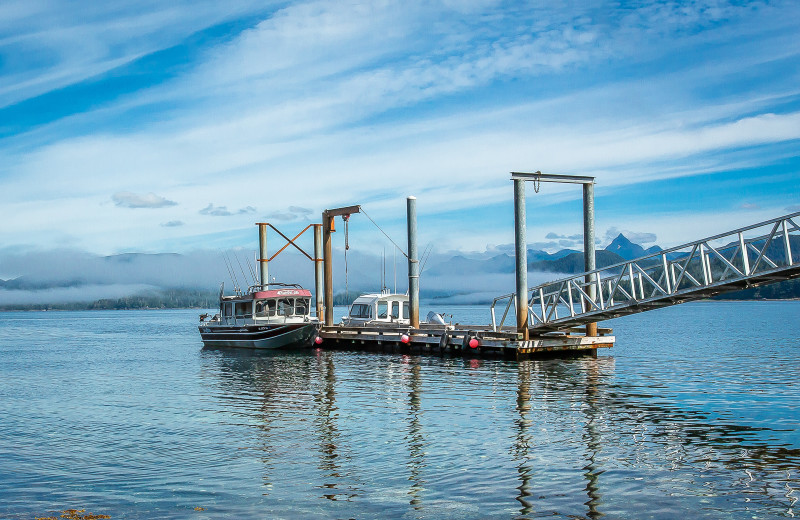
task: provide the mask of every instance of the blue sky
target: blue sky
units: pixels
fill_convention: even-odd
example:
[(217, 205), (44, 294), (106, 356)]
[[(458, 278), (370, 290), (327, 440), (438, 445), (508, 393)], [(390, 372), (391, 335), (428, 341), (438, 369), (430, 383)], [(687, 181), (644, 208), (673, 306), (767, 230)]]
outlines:
[[(255, 247), (255, 222), (268, 220), (291, 233), (318, 219), (322, 209), (360, 203), (399, 243), (405, 240), (405, 196), (417, 196), (421, 241), (441, 251), (502, 251), (513, 239), (511, 170), (596, 176), (597, 236), (602, 247), (619, 231), (665, 247), (800, 210), (800, 8), (796, 2), (612, 2), (386, 1), (379, 2), (115, 1), (76, 4), (68, 1), (7, 0), (0, 5), (0, 203), (4, 209), (0, 237), (4, 251), (67, 248), (98, 254), (125, 252), (183, 252), (206, 248)], [(545, 184), (538, 195), (528, 188), (528, 241), (549, 250), (581, 244), (580, 188)], [(353, 220), (351, 243), (356, 249), (391, 247), (365, 218)]]

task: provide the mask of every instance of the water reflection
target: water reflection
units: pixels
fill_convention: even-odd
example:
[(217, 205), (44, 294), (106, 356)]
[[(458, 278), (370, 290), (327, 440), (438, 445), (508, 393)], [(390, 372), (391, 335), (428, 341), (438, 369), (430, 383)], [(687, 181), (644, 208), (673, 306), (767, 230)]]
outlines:
[(582, 409), (586, 417), (584, 433), (582, 438), (586, 448), (585, 455), (587, 463), (583, 468), (585, 477), (587, 481), (585, 489), (589, 498), (586, 504), (588, 510), (586, 515), (592, 519), (603, 517), (598, 508), (601, 503), (600, 484), (600, 476), (603, 472), (599, 459), (599, 453), (602, 447), (598, 423), (603, 420), (602, 407), (598, 393), (601, 382), (600, 368), (596, 358), (585, 362), (585, 405)]
[[(729, 496), (739, 496), (746, 503), (791, 512), (797, 498), (800, 451), (796, 445), (783, 445), (771, 439), (775, 431), (766, 426), (742, 424), (710, 407), (697, 409), (644, 384), (635, 384), (616, 377), (614, 357), (529, 361), (457, 361), (431, 357), (351, 354), (319, 351), (309, 353), (270, 355), (227, 351), (206, 353), (205, 375), (216, 389), (215, 396), (223, 406), (217, 412), (259, 432), (253, 441), (263, 467), (263, 480), (269, 492), (277, 481), (288, 487), (301, 478), (317, 491), (316, 497), (335, 502), (374, 500), (394, 504), (401, 494), (414, 515), (433, 515), (451, 501), (446, 496), (468, 497), (469, 479), (465, 480), (465, 468), (481, 468), (476, 478), (493, 496), (503, 496), (502, 482), (514, 473), (516, 514), (519, 519), (545, 516), (590, 518), (617, 517), (629, 507), (624, 497), (633, 490), (647, 497), (681, 503), (665, 497), (693, 497), (689, 505), (665, 509), (676, 515), (684, 508), (703, 507), (712, 512), (732, 511)], [(461, 446), (450, 441), (454, 436), (463, 442), (485, 434), (477, 443), (492, 459), (483, 466), (474, 460), (458, 460)], [(490, 447), (506, 436), (511, 442), (505, 458)], [(458, 417), (470, 416), (469, 428), (458, 430)], [(386, 496), (371, 498), (380, 485)], [(496, 513), (509, 507), (498, 502)], [(409, 513), (398, 505), (395, 514)], [(285, 476), (287, 464), (295, 473)], [(304, 465), (313, 463), (316, 473)]]
[(411, 506), (418, 511), (422, 511), (422, 492), (424, 491), (425, 481), (423, 477), (423, 471), (425, 467), (425, 448), (426, 444), (421, 421), (422, 416), (421, 397), (422, 392), (421, 369), (419, 357), (409, 356), (404, 356), (403, 361), (408, 366), (408, 410), (407, 419), (408, 423), (406, 439), (409, 452), (409, 460), (408, 465), (410, 486), (409, 493)]
[(337, 417), (336, 396), (336, 376), (333, 356), (327, 355), (319, 350), (315, 350), (315, 356), (317, 363), (317, 369), (322, 379), (322, 388), (315, 393), (314, 400), (317, 405), (317, 416), (315, 422), (315, 430), (319, 437), (320, 467), (326, 480), (321, 487), (330, 491), (323, 494), (324, 499), (336, 500), (340, 493), (332, 492), (337, 490), (337, 483), (342, 477), (340, 472), (339, 457), (337, 446), (339, 442), (339, 433), (336, 423)]
[(531, 483), (533, 479), (534, 473), (530, 463), (529, 452), (531, 444), (531, 435), (530, 430), (532, 421), (529, 416), (531, 412), (530, 373), (530, 362), (520, 362), (517, 371), (517, 384), (516, 409), (519, 416), (515, 421), (516, 429), (516, 436), (513, 451), (514, 457), (518, 462), (517, 467), (518, 477), (520, 481), (519, 494), (516, 498), (522, 505), (519, 514), (526, 516), (534, 511), (532, 498), (533, 494)]

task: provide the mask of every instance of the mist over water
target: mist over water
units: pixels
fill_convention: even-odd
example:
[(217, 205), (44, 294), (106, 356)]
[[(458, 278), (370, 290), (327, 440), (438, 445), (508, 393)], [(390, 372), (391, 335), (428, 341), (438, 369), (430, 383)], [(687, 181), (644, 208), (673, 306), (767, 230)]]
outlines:
[[(796, 515), (800, 481), (800, 424), (797, 420), (800, 397), (800, 343), (792, 329), (800, 314), (800, 302), (699, 302), (605, 322), (614, 328), (618, 344), (595, 359), (509, 361), (317, 350), (279, 353), (202, 349), (196, 326), (197, 310), (0, 313), (0, 518), (30, 519), (73, 507), (120, 518), (622, 518), (775, 518)], [(453, 314), (453, 321), (487, 323), (486, 307), (453, 306), (435, 309)]]

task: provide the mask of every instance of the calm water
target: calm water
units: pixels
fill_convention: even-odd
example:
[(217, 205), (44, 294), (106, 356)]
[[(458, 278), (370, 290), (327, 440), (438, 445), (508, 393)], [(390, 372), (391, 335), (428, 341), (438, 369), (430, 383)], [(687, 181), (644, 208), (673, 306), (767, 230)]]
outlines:
[[(121, 518), (628, 518), (768, 518), (800, 516), (800, 341), (797, 336), (800, 302), (692, 303), (612, 321), (618, 345), (595, 359), (528, 361), (522, 362), (320, 351), (272, 354), (201, 349), (194, 311), (0, 313), (0, 517), (31, 519), (71, 507)], [(486, 308), (449, 307), (461, 322), (488, 322)]]

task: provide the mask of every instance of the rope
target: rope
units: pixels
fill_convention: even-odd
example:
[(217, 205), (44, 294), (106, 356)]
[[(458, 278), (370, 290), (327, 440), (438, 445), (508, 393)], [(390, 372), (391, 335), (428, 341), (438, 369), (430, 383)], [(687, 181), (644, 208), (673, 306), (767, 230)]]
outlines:
[(368, 215), (361, 205), (359, 206), (360, 212), (364, 214), (384, 235), (408, 260), (409, 258), (406, 252), (390, 238), (388, 234)]

